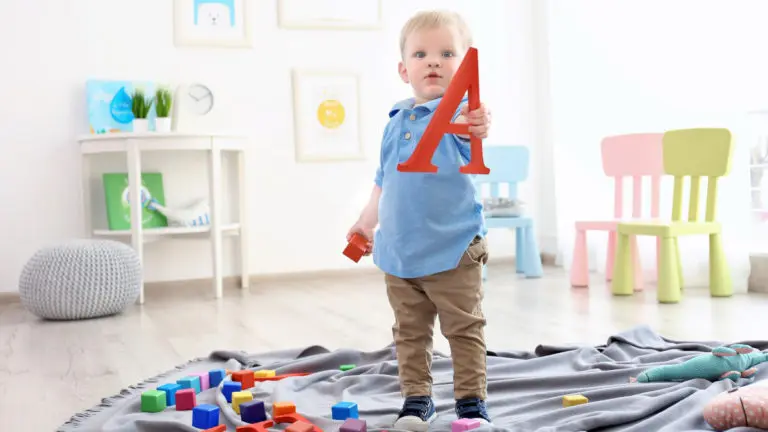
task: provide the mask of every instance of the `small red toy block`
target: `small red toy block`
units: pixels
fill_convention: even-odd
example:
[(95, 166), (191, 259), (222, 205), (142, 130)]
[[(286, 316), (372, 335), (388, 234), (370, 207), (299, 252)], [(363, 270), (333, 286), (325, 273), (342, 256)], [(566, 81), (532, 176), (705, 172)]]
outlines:
[(194, 389), (190, 388), (182, 389), (176, 392), (176, 411), (182, 411), (193, 410), (196, 405), (196, 394)]
[(273, 418), (288, 414), (296, 413), (296, 407), (294, 403), (290, 402), (275, 402), (273, 405), (273, 415), (272, 413)]
[(227, 428), (228, 427), (224, 424), (222, 424), (205, 430), (202, 432), (226, 432)]
[(278, 424), (292, 424), (298, 422), (303, 422), (309, 424), (313, 427), (312, 432), (323, 432), (323, 430), (317, 426), (313, 424), (308, 420), (301, 415), (294, 412), (294, 413), (273, 417), (273, 420)]
[(355, 262), (359, 262), (362, 257), (367, 253), (370, 247), (370, 243), (365, 236), (355, 232), (352, 236), (347, 246), (342, 253), (346, 256)]
[(275, 422), (271, 420), (267, 420), (262, 422), (237, 427), (235, 432), (271, 432), (267, 429), (274, 426)]
[(481, 424), (479, 420), (475, 419), (470, 419), (464, 418), (466, 419), (460, 419), (452, 422), (451, 432), (463, 432), (479, 428)]
[[(469, 124), (453, 124), (451, 120), (465, 93), (468, 92), (468, 109), (473, 110), (480, 108), (478, 61), (477, 48), (470, 47), (442, 98), (431, 120), (411, 156), (406, 162), (398, 164), (398, 172), (416, 172), (433, 173), (437, 172), (437, 167), (430, 162), (444, 134), (469, 134)], [(460, 168), (460, 172), (466, 174), (488, 174), (491, 170), (484, 165), (481, 139), (470, 134), (470, 162)]]
[(313, 432), (314, 428), (313, 424), (306, 423), (302, 421), (297, 421), (286, 428), (284, 432)]
[(254, 387), (254, 383), (255, 383), (253, 371), (249, 370), (243, 370), (237, 371), (232, 373), (232, 380), (239, 382), (243, 385), (242, 386), (241, 390), (245, 390)]
[(367, 432), (367, 424), (365, 420), (350, 418), (345, 421), (340, 428), (338, 432)]

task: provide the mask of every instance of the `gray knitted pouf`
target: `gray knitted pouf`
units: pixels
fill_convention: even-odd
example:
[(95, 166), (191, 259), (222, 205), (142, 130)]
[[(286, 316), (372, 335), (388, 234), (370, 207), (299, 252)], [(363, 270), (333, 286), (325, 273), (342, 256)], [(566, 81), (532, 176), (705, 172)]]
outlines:
[(115, 314), (122, 311), (138, 298), (142, 277), (142, 271), (140, 261), (135, 251), (127, 245), (116, 241), (88, 239), (76, 240), (37, 251), (24, 267), (20, 276), (19, 290), (22, 304), (32, 313), (42, 318), (57, 320), (70, 320), (92, 318)]

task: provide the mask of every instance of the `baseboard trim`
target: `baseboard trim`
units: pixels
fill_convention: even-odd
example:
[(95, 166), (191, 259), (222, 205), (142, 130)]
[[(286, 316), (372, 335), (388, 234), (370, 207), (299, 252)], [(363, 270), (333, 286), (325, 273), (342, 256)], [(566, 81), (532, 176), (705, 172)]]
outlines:
[[(249, 275), (249, 286), (257, 286), (272, 282), (300, 282), (309, 280), (328, 279), (351, 278), (381, 274), (380, 270), (375, 267), (323, 270), (297, 272), (261, 274)], [(209, 286), (213, 283), (213, 278), (198, 278), (181, 280), (145, 282), (145, 289), (157, 290), (182, 289), (191, 287)], [(18, 292), (0, 292), (0, 304), (20, 303), (20, 296)], [(494, 267), (515, 265), (515, 257), (503, 257), (490, 260), (489, 266)], [(241, 283), (241, 276), (228, 276), (223, 278), (223, 286), (227, 288), (239, 287)], [(542, 266), (555, 267), (555, 255), (541, 253)]]

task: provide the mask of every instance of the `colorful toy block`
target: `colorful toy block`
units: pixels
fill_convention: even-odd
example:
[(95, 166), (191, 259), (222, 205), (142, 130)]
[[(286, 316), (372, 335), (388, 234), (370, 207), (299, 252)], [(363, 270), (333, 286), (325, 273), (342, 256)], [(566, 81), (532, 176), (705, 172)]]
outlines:
[(332, 416), (333, 420), (346, 420), (350, 418), (355, 418), (355, 419), (359, 417), (357, 404), (352, 402), (340, 402), (332, 407)]
[(209, 389), (210, 388), (210, 384), (209, 377), (208, 373), (193, 373), (189, 375), (191, 376), (198, 377), (200, 382), (200, 387), (201, 391), (205, 391)]
[(312, 432), (323, 432), (323, 430), (315, 425), (298, 413), (294, 412), (294, 413), (287, 414), (276, 417), (273, 419), (275, 423), (280, 424), (292, 424), (297, 422), (301, 422), (309, 424), (313, 426)]
[(273, 370), (261, 370), (257, 371), (254, 371), (254, 378), (268, 378), (275, 377), (277, 373)]
[(451, 432), (463, 432), (479, 428), (481, 425), (479, 420), (475, 419), (468, 419), (460, 419), (452, 422)]
[(188, 376), (177, 380), (177, 384), (178, 384), (184, 389), (193, 389), (197, 393), (201, 393), (201, 385), (199, 376)]
[(588, 403), (588, 399), (584, 396), (579, 394), (575, 394), (571, 395), (567, 395), (562, 398), (563, 407), (569, 407)]
[(208, 372), (209, 379), (209, 383), (210, 387), (218, 387), (223, 380), (226, 376), (226, 371), (223, 369), (216, 369)]
[(242, 390), (246, 390), (253, 387), (255, 382), (254, 372), (250, 370), (243, 370), (237, 371), (232, 373), (232, 380), (242, 383)]
[(254, 400), (239, 404), (240, 408), (241, 420), (247, 423), (258, 423), (267, 420), (267, 416), (264, 403), (263, 401)]
[(192, 410), (196, 405), (196, 394), (194, 390), (190, 388), (186, 388), (177, 391), (175, 396), (176, 398), (176, 411), (185, 411)]
[(367, 238), (359, 233), (352, 234), (352, 236), (343, 252), (343, 254), (355, 262), (359, 262), (360, 260), (370, 248), (370, 244)]
[(180, 385), (173, 383), (168, 383), (158, 387), (157, 390), (165, 392), (166, 396), (166, 406), (172, 406), (176, 404), (175, 399), (176, 401), (175, 395), (177, 391), (181, 389)]
[(294, 403), (290, 402), (275, 402), (273, 405), (273, 412), (272, 414), (273, 418), (284, 415), (291, 414), (296, 412), (296, 407)]
[(341, 365), (339, 369), (342, 371), (348, 371), (353, 369), (357, 367), (356, 366), (355, 364), (347, 364), (345, 365)]
[(193, 427), (202, 429), (214, 427), (220, 424), (220, 408), (217, 406), (209, 404), (202, 404), (195, 407), (192, 414), (192, 423)]
[(163, 411), (166, 407), (166, 394), (164, 391), (156, 390), (149, 390), (142, 393), (141, 398), (141, 411), (146, 412), (155, 413)]
[(340, 428), (338, 432), (367, 432), (367, 424), (365, 420), (356, 419), (350, 418), (345, 421)]
[(240, 382), (230, 381), (225, 381), (222, 387), (222, 393), (228, 403), (232, 403), (232, 394), (236, 392), (242, 391), (242, 385)]
[(240, 408), (240, 404), (253, 400), (253, 396), (251, 392), (247, 391), (239, 391), (241, 392), (236, 392), (232, 394), (232, 400), (231, 404), (233, 409), (237, 414), (241, 414)]
[(275, 423), (271, 420), (267, 420), (259, 423), (240, 426), (236, 427), (236, 432), (271, 432), (267, 429), (273, 427)]
[(215, 426), (215, 427), (204, 430), (203, 432), (226, 432), (227, 430), (227, 426), (223, 424), (221, 425)]
[(314, 427), (312, 424), (301, 421), (296, 421), (298, 422), (293, 423), (285, 429), (285, 432), (314, 432)]
[(296, 377), (300, 377), (309, 375), (309, 373), (289, 373), (291, 374), (275, 375), (277, 376), (267, 377), (256, 377), (254, 378), (256, 382), (271, 381), (279, 381), (287, 378)]

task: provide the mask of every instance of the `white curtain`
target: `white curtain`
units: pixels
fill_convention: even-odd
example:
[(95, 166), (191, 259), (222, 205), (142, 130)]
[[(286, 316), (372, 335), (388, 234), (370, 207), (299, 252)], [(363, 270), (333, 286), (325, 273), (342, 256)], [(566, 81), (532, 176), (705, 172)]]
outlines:
[[(551, 171), (554, 176), (559, 261), (570, 270), (574, 237), (574, 221), (612, 218), (613, 212), (613, 181), (605, 176), (601, 168), (600, 140), (607, 135), (638, 132), (662, 132), (666, 130), (693, 127), (727, 127), (734, 133), (735, 149), (730, 174), (719, 182), (718, 220), (723, 223), (723, 237), (735, 292), (746, 292), (752, 231), (750, 205), (748, 111), (767, 101), (768, 63), (761, 60), (761, 44), (768, 32), (760, 22), (768, 10), (768, 2), (753, 1), (727, 2), (700, 0), (628, 0), (617, 2), (610, 0), (550, 0), (547, 9), (549, 72), (552, 143), (554, 160)], [(686, 287), (708, 286), (708, 236), (687, 236), (679, 240)], [(607, 234), (590, 232), (588, 238), (590, 269), (604, 275)], [(655, 282), (656, 270), (655, 238), (640, 238), (641, 258), (646, 280)], [(671, 177), (662, 181), (661, 214), (665, 219), (671, 216)], [(628, 179), (625, 185), (625, 215), (631, 214), (632, 189)], [(647, 194), (643, 202), (645, 214), (649, 215), (649, 198)], [(705, 204), (706, 188), (702, 183), (701, 206)], [(650, 186), (647, 181), (643, 186), (648, 195)]]

